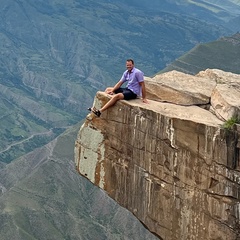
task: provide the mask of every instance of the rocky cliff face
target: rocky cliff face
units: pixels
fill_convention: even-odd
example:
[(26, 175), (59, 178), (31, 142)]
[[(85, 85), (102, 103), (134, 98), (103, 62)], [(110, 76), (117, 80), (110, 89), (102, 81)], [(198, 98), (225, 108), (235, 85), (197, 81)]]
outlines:
[[(239, 138), (240, 126), (236, 123), (230, 128), (223, 128), (225, 120), (238, 121), (240, 114), (240, 76), (218, 70), (207, 70), (195, 76), (188, 75), (174, 71), (146, 79), (149, 104), (145, 104), (139, 99), (128, 101), (119, 101), (116, 105), (105, 112), (98, 118), (89, 113), (79, 132), (75, 147), (75, 159), (77, 170), (94, 184), (105, 190), (109, 195), (123, 206), (133, 212), (137, 218), (141, 220), (149, 230), (157, 234), (160, 239), (168, 240), (191, 239), (238, 239), (240, 235), (240, 184), (240, 175), (239, 156), (240, 142)], [(109, 96), (101, 92), (97, 92), (93, 105), (98, 108), (109, 100)]]

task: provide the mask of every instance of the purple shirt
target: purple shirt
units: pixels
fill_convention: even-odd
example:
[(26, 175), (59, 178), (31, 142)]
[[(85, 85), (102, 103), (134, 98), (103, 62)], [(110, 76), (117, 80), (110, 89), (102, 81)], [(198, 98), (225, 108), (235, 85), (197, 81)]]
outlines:
[(133, 92), (139, 96), (143, 95), (142, 94), (142, 92), (141, 85), (139, 83), (144, 81), (144, 75), (142, 71), (134, 67), (130, 72), (127, 70), (124, 72), (121, 78), (121, 81), (126, 82), (127, 82), (127, 88), (131, 90)]

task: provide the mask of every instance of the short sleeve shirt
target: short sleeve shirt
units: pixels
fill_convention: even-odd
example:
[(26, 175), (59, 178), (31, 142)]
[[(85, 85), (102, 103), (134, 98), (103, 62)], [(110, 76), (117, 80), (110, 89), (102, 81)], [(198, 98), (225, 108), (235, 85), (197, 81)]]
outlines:
[(121, 81), (126, 82), (127, 82), (127, 88), (131, 90), (133, 92), (139, 96), (141, 96), (142, 91), (141, 86), (139, 83), (144, 81), (144, 73), (140, 70), (134, 67), (130, 73), (127, 69), (123, 74), (121, 80)]

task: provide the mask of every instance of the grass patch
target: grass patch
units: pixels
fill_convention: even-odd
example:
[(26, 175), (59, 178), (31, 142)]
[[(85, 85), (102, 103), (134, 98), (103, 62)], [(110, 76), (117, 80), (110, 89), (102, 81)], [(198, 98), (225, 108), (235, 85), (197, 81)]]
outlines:
[(239, 124), (240, 122), (240, 118), (236, 117), (233, 117), (228, 120), (223, 124), (223, 128), (228, 130), (232, 129), (232, 128), (235, 124)]

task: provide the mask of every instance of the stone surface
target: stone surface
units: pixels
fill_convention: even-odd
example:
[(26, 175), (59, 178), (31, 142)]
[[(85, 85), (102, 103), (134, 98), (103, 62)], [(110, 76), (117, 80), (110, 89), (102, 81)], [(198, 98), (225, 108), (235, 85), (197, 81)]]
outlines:
[[(79, 172), (93, 183), (106, 191), (112, 198), (135, 214), (147, 227), (151, 231), (158, 235), (160, 239), (169, 240), (183, 240), (187, 239), (210, 240), (227, 240), (239, 239), (240, 233), (240, 157), (239, 153), (240, 143), (239, 137), (240, 131), (240, 125), (236, 124), (232, 131), (222, 128), (224, 121), (210, 111), (201, 108), (197, 106), (186, 106), (152, 100), (147, 104), (142, 103), (141, 99), (127, 101), (119, 101), (116, 105), (104, 112), (99, 119), (91, 112), (87, 117), (79, 132), (75, 146), (75, 157), (76, 167)], [(106, 103), (111, 97), (99, 91), (94, 100), (94, 106), (98, 108)]]
[(228, 120), (234, 117), (240, 117), (240, 75), (222, 71), (217, 69), (209, 69), (200, 72), (195, 76), (175, 71), (172, 71), (157, 75), (153, 78), (145, 77), (148, 98), (156, 101), (173, 103), (180, 105), (204, 105), (211, 104), (211, 111), (222, 120)]
[(233, 117), (239, 118), (240, 120), (240, 90), (235, 87), (231, 85), (225, 84), (218, 84), (213, 91), (211, 97), (211, 105), (213, 108), (216, 115), (220, 118), (224, 120), (227, 120), (232, 118)]
[(199, 77), (208, 78), (212, 80), (216, 81), (217, 84), (221, 84), (225, 83), (230, 84), (240, 84), (240, 76), (239, 74), (235, 74), (230, 72), (225, 72), (219, 69), (206, 69), (205, 71), (201, 71), (195, 76)]
[(226, 120), (228, 120), (234, 117), (240, 118), (240, 75), (222, 71), (223, 70), (215, 69), (207, 69), (207, 70), (199, 72), (196, 76), (212, 79), (210, 80), (215, 80), (217, 84), (212, 93), (211, 98), (211, 105), (213, 108), (214, 113), (221, 119)]
[(216, 85), (216, 81), (211, 79), (202, 77), (198, 77), (175, 71), (169, 72), (157, 75), (151, 79), (152, 78), (146, 78), (146, 86), (148, 93), (148, 98), (157, 101), (163, 101), (183, 105), (196, 105), (205, 104), (209, 103), (212, 90), (213, 90)]

